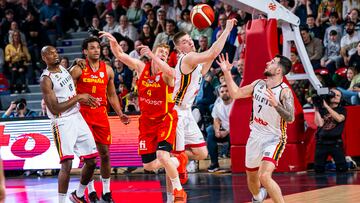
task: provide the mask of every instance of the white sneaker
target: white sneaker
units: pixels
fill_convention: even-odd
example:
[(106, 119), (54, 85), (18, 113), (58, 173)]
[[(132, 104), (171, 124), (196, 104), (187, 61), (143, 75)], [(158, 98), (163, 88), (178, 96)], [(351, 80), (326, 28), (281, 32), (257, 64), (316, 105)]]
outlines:
[(196, 161), (194, 160), (190, 160), (188, 163), (187, 167), (186, 168), (188, 173), (194, 173), (198, 171), (198, 167)]
[(260, 200), (253, 199), (255, 198), (253, 197), (252, 199), (252, 203), (261, 203), (265, 200), (267, 196), (267, 192), (265, 188), (261, 187), (260, 190), (261, 197)]

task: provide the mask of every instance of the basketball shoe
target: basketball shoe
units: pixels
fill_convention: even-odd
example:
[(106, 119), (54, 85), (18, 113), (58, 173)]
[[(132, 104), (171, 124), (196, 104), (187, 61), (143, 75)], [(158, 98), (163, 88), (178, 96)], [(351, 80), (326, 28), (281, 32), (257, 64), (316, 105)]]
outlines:
[(174, 189), (173, 193), (174, 197), (174, 203), (186, 203), (187, 201), (187, 195), (185, 191), (184, 190), (184, 189), (179, 190), (175, 189)]
[(185, 152), (181, 152), (180, 154), (174, 156), (178, 159), (179, 163), (179, 165), (177, 169), (179, 174), (179, 177), (181, 184), (186, 184), (188, 180), (188, 176), (186, 167), (188, 162), (188, 157)]

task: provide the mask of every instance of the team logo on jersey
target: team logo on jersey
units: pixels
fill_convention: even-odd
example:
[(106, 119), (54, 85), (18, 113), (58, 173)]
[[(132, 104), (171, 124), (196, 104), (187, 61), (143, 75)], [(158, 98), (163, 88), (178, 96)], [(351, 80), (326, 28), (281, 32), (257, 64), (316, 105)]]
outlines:
[(102, 79), (104, 76), (104, 72), (100, 72), (99, 75)]
[(155, 79), (155, 80), (157, 83), (160, 79), (160, 75), (157, 75)]
[(139, 143), (139, 149), (142, 150), (147, 150), (146, 144), (145, 140), (141, 140)]

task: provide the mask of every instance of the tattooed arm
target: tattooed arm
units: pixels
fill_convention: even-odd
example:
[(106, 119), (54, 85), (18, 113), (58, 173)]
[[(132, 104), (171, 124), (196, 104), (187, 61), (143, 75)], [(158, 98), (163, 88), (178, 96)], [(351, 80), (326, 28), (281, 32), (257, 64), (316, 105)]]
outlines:
[(281, 93), (280, 97), (281, 103), (278, 103), (275, 98), (275, 96), (271, 90), (272, 89), (268, 89), (267, 91), (268, 99), (270, 103), (276, 110), (285, 121), (289, 123), (293, 122), (295, 120), (294, 111), (294, 99), (291, 91), (289, 88), (285, 88)]

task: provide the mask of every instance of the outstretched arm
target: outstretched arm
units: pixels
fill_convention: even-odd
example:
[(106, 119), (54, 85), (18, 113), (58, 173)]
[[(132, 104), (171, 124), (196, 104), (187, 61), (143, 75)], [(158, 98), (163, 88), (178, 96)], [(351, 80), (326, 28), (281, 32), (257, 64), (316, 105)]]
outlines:
[(125, 64), (127, 66), (132, 70), (136, 71), (139, 74), (141, 74), (142, 70), (144, 69), (145, 65), (141, 60), (135, 59), (131, 57), (123, 51), (114, 36), (109, 33), (102, 31), (98, 33), (102, 35), (100, 35), (100, 38), (102, 38), (106, 37), (109, 41), (111, 50), (115, 57)]
[(270, 103), (276, 110), (285, 121), (289, 123), (293, 122), (295, 120), (294, 111), (294, 98), (290, 89), (288, 88), (284, 88), (280, 96), (281, 102), (282, 103), (279, 103), (277, 102), (274, 94), (271, 90), (272, 89), (267, 89), (266, 95), (268, 96), (268, 99)]
[(230, 33), (233, 27), (236, 23), (236, 19), (230, 19), (232, 20), (227, 20), (226, 27), (224, 31), (220, 36), (208, 50), (204, 52), (199, 53), (193, 52), (190, 53), (192, 54), (187, 54), (183, 59), (183, 63), (186, 65), (183, 67), (188, 67), (191, 69), (187, 71), (183, 70), (181, 70), (185, 72), (183, 73), (191, 72), (191, 70), (195, 68), (198, 64), (205, 63), (212, 63), (212, 62), (221, 52)]
[(244, 98), (251, 97), (254, 87), (258, 80), (257, 80), (250, 84), (240, 88), (234, 81), (231, 75), (231, 73), (232, 63), (231, 65), (228, 58), (228, 54), (226, 52), (226, 59), (222, 53), (220, 57), (219, 55), (219, 60), (216, 61), (217, 63), (221, 68), (224, 74), (225, 78), (225, 82), (229, 91), (230, 96), (234, 99)]

